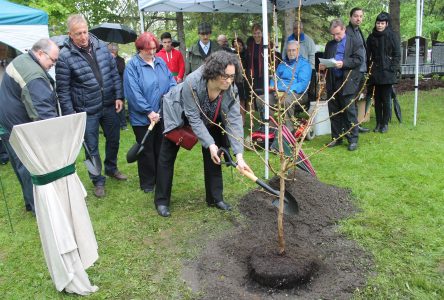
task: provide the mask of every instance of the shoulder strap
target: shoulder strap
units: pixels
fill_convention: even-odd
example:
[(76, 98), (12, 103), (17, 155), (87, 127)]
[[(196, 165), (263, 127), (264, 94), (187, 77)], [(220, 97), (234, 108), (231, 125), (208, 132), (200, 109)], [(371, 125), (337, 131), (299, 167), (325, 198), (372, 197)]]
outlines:
[(216, 120), (218, 116), (220, 108), (223, 95), (223, 92), (219, 95), (218, 100), (218, 101), (215, 113), (213, 118), (213, 122), (216, 122)]

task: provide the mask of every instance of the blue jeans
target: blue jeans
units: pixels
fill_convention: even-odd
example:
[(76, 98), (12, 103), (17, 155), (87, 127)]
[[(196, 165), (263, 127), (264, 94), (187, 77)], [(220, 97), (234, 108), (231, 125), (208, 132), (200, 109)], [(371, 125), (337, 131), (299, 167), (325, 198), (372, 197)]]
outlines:
[(9, 142), (9, 140), (3, 137), (2, 138), (3, 142), (6, 150), (9, 156), (10, 161), (13, 169), (21, 186), (24, 199), (25, 203), (25, 207), (27, 211), (35, 212), (33, 192), (33, 186), (30, 173), (19, 159)]
[[(99, 112), (95, 114), (87, 116), (85, 135), (85, 142), (89, 150), (94, 161), (99, 162), (101, 170), (102, 169), (101, 160), (98, 145), (99, 147), (99, 125), (101, 126), (106, 140), (105, 145), (105, 158), (104, 162), (105, 170), (105, 174), (113, 174), (118, 171), (117, 164), (117, 157), (119, 148), (120, 136), (120, 122), (114, 106), (108, 106), (110, 107), (105, 107)], [(102, 175), (95, 176), (89, 173), (89, 176), (95, 186), (101, 186), (105, 185), (106, 178)]]

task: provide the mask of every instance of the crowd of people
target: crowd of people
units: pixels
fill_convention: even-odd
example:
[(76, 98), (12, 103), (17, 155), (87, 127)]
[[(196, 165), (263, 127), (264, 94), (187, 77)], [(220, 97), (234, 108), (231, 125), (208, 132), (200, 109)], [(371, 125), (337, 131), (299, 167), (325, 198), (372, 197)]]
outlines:
[[(86, 111), (85, 146), (100, 170), (99, 174), (89, 174), (96, 197), (105, 197), (106, 176), (123, 181), (128, 177), (118, 170), (118, 156), (120, 141), (120, 130), (127, 127), (124, 101), (127, 101), (129, 120), (136, 142), (141, 143), (150, 125), (155, 124), (144, 143), (144, 147), (137, 160), (137, 165), (140, 189), (146, 193), (154, 192), (154, 202), (159, 216), (169, 217), (175, 159), (180, 147), (163, 136), (172, 130), (171, 124), (189, 124), (202, 146), (207, 205), (223, 210), (231, 210), (230, 205), (224, 201), (220, 158), (217, 153), (220, 147), (232, 147), (240, 170), (251, 171), (243, 156), (243, 126), (246, 107), (253, 91), (257, 96), (269, 92), (270, 108), (280, 101), (285, 108), (285, 125), (294, 132), (294, 112), (314, 98), (312, 85), (316, 82), (315, 43), (305, 32), (301, 21), (294, 22), (293, 32), (285, 41), (283, 54), (276, 62), (276, 80), (270, 78), (270, 91), (264, 91), (263, 48), (263, 28), (258, 24), (252, 25), (252, 36), (245, 42), (239, 37), (232, 38), (231, 45), (226, 35), (218, 35), (217, 42), (211, 40), (212, 26), (204, 21), (197, 28), (199, 40), (190, 47), (185, 58), (173, 46), (171, 33), (165, 32), (159, 38), (149, 32), (141, 33), (135, 42), (137, 52), (127, 63), (118, 55), (118, 45), (106, 44), (88, 32), (88, 23), (82, 15), (71, 15), (67, 21), (68, 36), (61, 50), (49, 39), (40, 39), (30, 51), (14, 59), (7, 69), (0, 89), (0, 124), (4, 130), (2, 139), (12, 165), (21, 185), (27, 211), (34, 211), (31, 176), (15, 154), (8, 142), (8, 137), (14, 125)], [(379, 13), (372, 32), (366, 41), (359, 27), (363, 18), (363, 10), (355, 7), (350, 13), (350, 22), (347, 27), (340, 19), (332, 20), (329, 31), (333, 39), (326, 44), (324, 58), (335, 58), (335, 66), (329, 69), (320, 63), (319, 70), (326, 72), (328, 106), (331, 117), (331, 141), (327, 147), (339, 146), (347, 138), (349, 151), (357, 150), (359, 132), (370, 131), (358, 125), (355, 101), (358, 93), (364, 89), (365, 75), (369, 76), (369, 93), (375, 94), (376, 132), (387, 133), (391, 87), (399, 70), (399, 40), (391, 28), (390, 14)], [(99, 152), (100, 126), (105, 140), (104, 173)], [(263, 110), (262, 96), (258, 96), (254, 107), (259, 111)], [(55, 65), (56, 83), (48, 74), (48, 70)], [(169, 113), (178, 107), (181, 113)], [(242, 68), (247, 76), (243, 78)]]

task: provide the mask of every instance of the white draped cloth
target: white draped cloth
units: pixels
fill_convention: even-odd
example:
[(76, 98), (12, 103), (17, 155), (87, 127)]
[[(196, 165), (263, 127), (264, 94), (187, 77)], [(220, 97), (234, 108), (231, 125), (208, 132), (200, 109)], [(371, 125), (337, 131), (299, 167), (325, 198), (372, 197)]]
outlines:
[[(44, 185), (34, 185), (33, 189), (34, 195), (36, 216), (45, 259), (52, 279), (58, 291), (87, 295), (98, 290), (96, 286), (92, 285), (85, 270), (94, 264), (98, 257), (98, 247), (85, 201), (86, 192), (76, 172)], [(81, 149), (86, 125), (86, 113), (80, 113), (71, 115), (14, 126), (10, 138), (10, 143), (19, 158), (32, 175), (43, 175), (63, 168), (74, 163)]]

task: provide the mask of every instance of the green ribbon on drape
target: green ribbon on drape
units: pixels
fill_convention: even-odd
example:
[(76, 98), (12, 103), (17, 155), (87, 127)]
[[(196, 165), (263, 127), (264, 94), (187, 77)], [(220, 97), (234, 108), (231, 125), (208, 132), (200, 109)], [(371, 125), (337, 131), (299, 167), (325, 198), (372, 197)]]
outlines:
[(31, 173), (31, 177), (33, 184), (38, 185), (45, 185), (59, 179), (72, 174), (76, 171), (75, 165), (74, 163), (72, 164), (64, 167), (60, 169), (46, 174), (40, 175), (32, 175)]
[(170, 73), (174, 76), (177, 76), (178, 74), (178, 72), (172, 72)]

